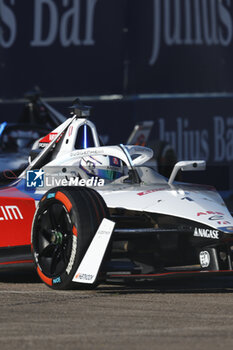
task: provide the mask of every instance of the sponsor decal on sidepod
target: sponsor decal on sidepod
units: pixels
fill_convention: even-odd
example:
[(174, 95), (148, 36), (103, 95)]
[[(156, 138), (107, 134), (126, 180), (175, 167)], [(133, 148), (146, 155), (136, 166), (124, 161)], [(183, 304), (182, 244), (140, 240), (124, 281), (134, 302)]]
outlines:
[(216, 214), (219, 215), (224, 216), (224, 213), (211, 211), (208, 211), (204, 212), (199, 212), (198, 211), (197, 216), (206, 215)]
[(200, 264), (202, 268), (207, 268), (209, 266), (210, 262), (210, 255), (208, 251), (201, 251), (199, 255)]
[(156, 192), (160, 191), (164, 191), (166, 189), (164, 188), (156, 188), (158, 189), (153, 189), (142, 192), (137, 193), (137, 195), (141, 196)]
[(4, 215), (2, 216), (0, 216), (0, 220), (16, 220), (23, 219), (23, 216), (18, 206), (14, 205), (8, 205), (4, 206), (0, 206), (0, 215)]
[(196, 237), (200, 237), (214, 239), (219, 239), (219, 231), (217, 230), (206, 229), (200, 228), (195, 228), (194, 231), (194, 236)]

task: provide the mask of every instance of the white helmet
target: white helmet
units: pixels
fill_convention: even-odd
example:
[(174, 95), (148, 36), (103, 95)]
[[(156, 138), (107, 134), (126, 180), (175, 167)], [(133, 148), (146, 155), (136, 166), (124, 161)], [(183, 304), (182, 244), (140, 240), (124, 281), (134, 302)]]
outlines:
[(80, 163), (80, 167), (90, 176), (96, 176), (102, 179), (113, 180), (117, 179), (123, 175), (123, 168), (122, 161), (118, 158), (111, 156), (97, 155), (99, 156), (91, 156), (83, 157)]

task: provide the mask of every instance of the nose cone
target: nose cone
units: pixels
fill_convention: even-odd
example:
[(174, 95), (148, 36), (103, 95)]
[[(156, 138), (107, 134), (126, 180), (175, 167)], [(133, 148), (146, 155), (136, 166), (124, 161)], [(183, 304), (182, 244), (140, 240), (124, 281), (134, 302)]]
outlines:
[(191, 187), (182, 189), (174, 188), (168, 189), (159, 193), (159, 199), (157, 194), (154, 204), (147, 206), (146, 210), (150, 212), (157, 212), (162, 214), (171, 215), (190, 220), (215, 228), (233, 226), (233, 221), (232, 217), (219, 194), (214, 189), (206, 188), (196, 188)]
[(233, 222), (232, 217), (219, 194), (214, 189), (209, 187), (189, 186), (185, 185), (179, 186), (162, 185), (148, 186), (139, 186), (137, 190), (135, 187), (124, 189), (103, 193), (101, 193), (109, 207), (120, 207), (132, 210), (142, 211), (167, 215), (170, 215), (194, 221), (215, 228), (223, 227), (224, 228), (233, 226)]

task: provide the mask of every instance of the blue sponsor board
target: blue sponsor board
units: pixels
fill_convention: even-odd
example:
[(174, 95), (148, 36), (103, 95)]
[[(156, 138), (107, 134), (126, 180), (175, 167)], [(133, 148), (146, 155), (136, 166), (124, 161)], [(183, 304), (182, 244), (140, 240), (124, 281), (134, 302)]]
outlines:
[[(232, 91), (233, 73), (232, 67), (233, 53), (233, 5), (232, 1), (174, 0), (133, 0), (77, 0), (73, 1), (55, 0), (23, 0), (5, 1), (1, 0), (0, 23), (1, 38), (0, 43), (0, 98), (21, 97), (25, 91), (31, 88), (36, 84), (45, 90), (48, 96), (65, 96), (110, 94), (161, 93), (193, 92), (198, 93)], [(26, 7), (28, 16), (24, 16)]]

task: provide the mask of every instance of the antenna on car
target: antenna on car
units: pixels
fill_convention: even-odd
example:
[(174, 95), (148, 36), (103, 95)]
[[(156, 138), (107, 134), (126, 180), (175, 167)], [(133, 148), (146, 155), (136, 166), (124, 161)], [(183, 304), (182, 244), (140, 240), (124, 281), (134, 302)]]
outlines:
[(90, 112), (92, 108), (91, 106), (84, 105), (79, 98), (78, 98), (74, 100), (72, 106), (71, 106), (67, 108), (71, 109), (71, 114), (73, 114), (81, 118), (86, 118), (90, 116)]

